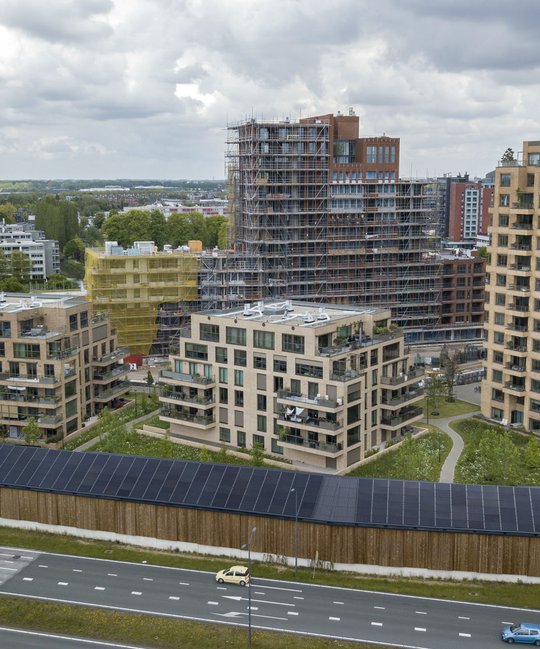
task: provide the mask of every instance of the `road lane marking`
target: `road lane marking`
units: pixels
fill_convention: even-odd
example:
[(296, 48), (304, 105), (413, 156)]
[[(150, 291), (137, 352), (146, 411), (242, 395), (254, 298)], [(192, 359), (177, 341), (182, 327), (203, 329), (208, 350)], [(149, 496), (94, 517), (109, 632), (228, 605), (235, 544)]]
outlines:
[(137, 647), (133, 645), (118, 644), (113, 642), (108, 642), (78, 638), (70, 636), (25, 630), (4, 627), (0, 627), (0, 630), (4, 632), (26, 635), (42, 638), (57, 639), (74, 641), (78, 644), (88, 644), (96, 646), (103, 646), (108, 648), (112, 647), (116, 647), (120, 649), (142, 649), (141, 647)]
[(227, 588), (225, 587), (217, 586), (216, 588), (220, 590), (225, 590), (226, 592)]
[(50, 566), (42, 564), (38, 564), (38, 567), (41, 568), (47, 568)]
[(248, 605), (248, 610), (256, 611), (259, 610), (259, 607), (255, 607), (253, 606), (249, 607)]
[(69, 582), (58, 582), (57, 585), (64, 586), (70, 585), (69, 584)]
[(23, 577), (23, 581), (33, 581), (33, 578), (29, 577)]
[(381, 606), (375, 606), (372, 608), (376, 609), (381, 610), (386, 610), (386, 608)]
[(458, 619), (466, 620), (470, 620), (470, 617), (462, 616), (458, 616)]
[(179, 585), (188, 586), (190, 585), (190, 583), (184, 582), (179, 582)]
[(96, 586), (95, 585), (94, 590), (103, 591), (105, 590), (105, 587)]
[(215, 601), (208, 601), (207, 604), (209, 605), (213, 605), (218, 606), (219, 604), (219, 602)]
[(12, 568), (4, 566), (0, 566), (0, 570), (4, 571), (8, 571), (17, 572), (20, 570), (17, 568)]
[(329, 617), (328, 619), (331, 621), (340, 621), (340, 618), (338, 617)]
[(267, 593), (260, 591), (255, 591), (255, 593), (253, 594), (258, 595), (263, 595), (263, 596)]
[(377, 622), (371, 622), (371, 625), (374, 626), (378, 626), (382, 627), (383, 625), (383, 623)]
[[(281, 606), (290, 606), (294, 607), (295, 605), (291, 603), (277, 602), (270, 601), (264, 600), (255, 600), (251, 599), (252, 602), (269, 604)], [(248, 601), (249, 598), (240, 596), (228, 596), (222, 595), (223, 598), (231, 599), (237, 601), (241, 601), (243, 600)]]
[(427, 630), (426, 628), (418, 627), (414, 627), (414, 630), (420, 632), (426, 632)]
[(333, 601), (333, 604), (340, 605), (344, 605), (344, 602), (340, 601)]
[(143, 577), (143, 580), (148, 581), (153, 581), (153, 578), (149, 578)]
[(507, 622), (503, 621), (500, 623), (507, 625), (511, 625), (514, 623), (512, 622)]
[(288, 611), (288, 613), (286, 614), (293, 616), (298, 616), (299, 614), (299, 612), (292, 611)]
[(305, 598), (300, 596), (293, 596), (293, 599), (302, 600), (306, 599)]
[[(279, 590), (291, 592), (296, 592), (300, 593), (304, 591), (302, 589), (286, 588), (281, 587), (267, 586), (266, 583), (263, 587), (266, 589), (264, 590), (268, 589)], [(258, 587), (261, 587), (261, 585), (257, 584)]]
[(80, 569), (72, 569), (73, 572), (81, 573), (84, 572)]
[(423, 615), (427, 615), (427, 612), (423, 611), (415, 611), (416, 614)]
[(115, 577), (119, 576), (115, 573), (107, 573), (107, 576)]
[(467, 633), (461, 633), (460, 631), (459, 636), (462, 637), (471, 637), (471, 634)]
[(178, 596), (169, 596), (169, 600), (179, 601), (180, 599), (180, 597)]
[(138, 591), (131, 591), (131, 594), (137, 596), (143, 595), (142, 594), (142, 592)]

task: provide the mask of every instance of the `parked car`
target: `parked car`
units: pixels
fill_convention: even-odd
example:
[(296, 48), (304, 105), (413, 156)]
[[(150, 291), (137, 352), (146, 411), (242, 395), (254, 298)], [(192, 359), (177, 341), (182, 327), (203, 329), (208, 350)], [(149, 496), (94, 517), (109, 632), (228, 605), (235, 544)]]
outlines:
[(231, 568), (219, 571), (216, 575), (216, 581), (219, 583), (227, 583), (238, 584), (245, 587), (250, 581), (250, 575), (247, 567), (243, 566), (232, 566)]
[(518, 624), (513, 624), (504, 628), (501, 634), (502, 640), (508, 643), (518, 643), (529, 644), (537, 646), (540, 646), (540, 625), (529, 623), (522, 623)]

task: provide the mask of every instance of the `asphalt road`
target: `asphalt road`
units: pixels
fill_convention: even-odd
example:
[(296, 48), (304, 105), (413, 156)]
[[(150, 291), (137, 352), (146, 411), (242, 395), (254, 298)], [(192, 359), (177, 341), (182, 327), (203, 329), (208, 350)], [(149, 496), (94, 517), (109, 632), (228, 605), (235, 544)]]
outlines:
[[(540, 611), (528, 611), (510, 608), (302, 584), (262, 579), (258, 579), (255, 574), (251, 588), (251, 614), (253, 627), (310, 635), (378, 643), (392, 647), (423, 649), (488, 649), (500, 640), (500, 632), (506, 623), (524, 621), (540, 623)], [(78, 604), (185, 619), (248, 626), (248, 588), (215, 583), (214, 575), (207, 572), (169, 568), (146, 564), (136, 564), (0, 548), (0, 593), (72, 604)], [(5, 644), (1, 647), (35, 647), (36, 644)]]
[(41, 649), (143, 649), (145, 648), (121, 644), (109, 643), (76, 638), (54, 634), (32, 632), (30, 631), (0, 627), (0, 648), (5, 649)]

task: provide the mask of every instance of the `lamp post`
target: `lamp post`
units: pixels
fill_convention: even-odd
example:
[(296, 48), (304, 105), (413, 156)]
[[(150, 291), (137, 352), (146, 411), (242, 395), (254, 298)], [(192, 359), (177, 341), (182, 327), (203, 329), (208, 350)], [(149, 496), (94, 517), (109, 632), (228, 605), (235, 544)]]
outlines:
[(295, 565), (294, 563), (295, 570), (295, 577), (297, 577), (298, 569), (298, 493), (295, 488), (290, 489), (290, 493), (294, 493), (295, 499), (295, 519), (294, 540)]
[(250, 553), (253, 536), (256, 532), (257, 528), (253, 527), (251, 530), (247, 543), (242, 545), (240, 549), (247, 549), (248, 555), (248, 570), (249, 580), (247, 585), (248, 589), (248, 641), (250, 648), (252, 643), (252, 633), (251, 610), (251, 562)]

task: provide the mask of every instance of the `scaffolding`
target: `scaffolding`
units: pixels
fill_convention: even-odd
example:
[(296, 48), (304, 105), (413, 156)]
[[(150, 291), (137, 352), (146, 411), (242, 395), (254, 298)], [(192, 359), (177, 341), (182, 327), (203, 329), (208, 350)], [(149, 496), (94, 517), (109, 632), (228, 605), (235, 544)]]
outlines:
[(132, 255), (105, 254), (104, 250), (86, 249), (85, 283), (90, 301), (95, 311), (107, 312), (116, 330), (120, 344), (128, 346), (132, 354), (167, 354), (169, 345), (175, 334), (185, 323), (192, 311), (198, 309), (198, 275), (200, 263), (198, 255), (176, 251), (169, 253), (159, 253)]

